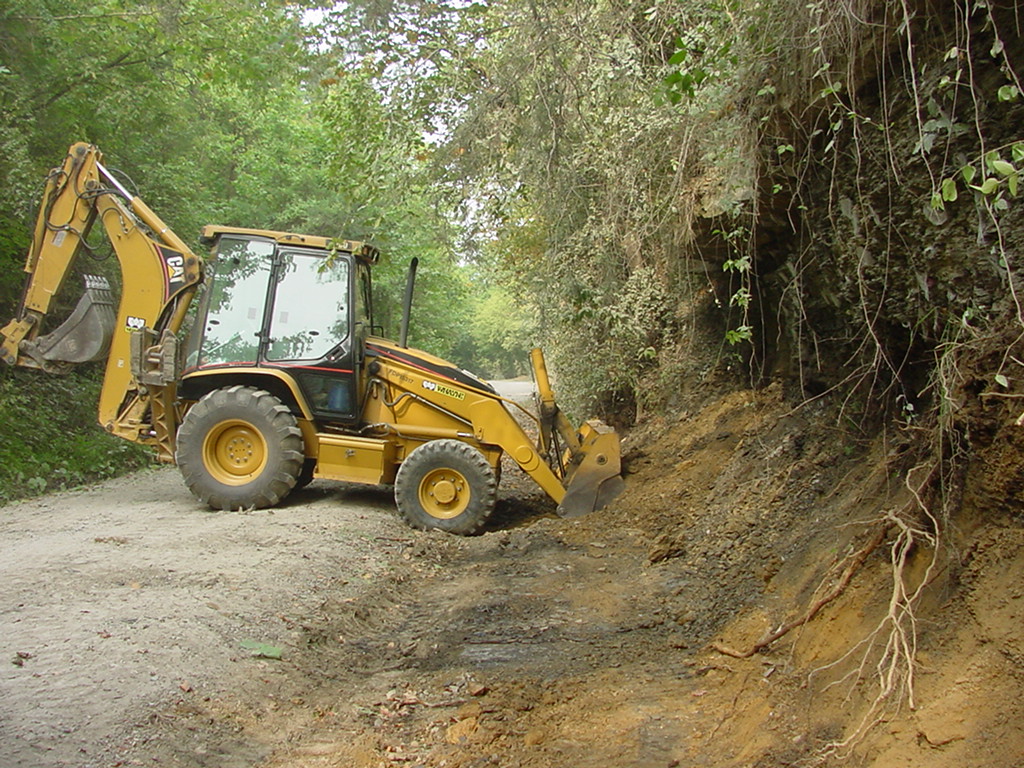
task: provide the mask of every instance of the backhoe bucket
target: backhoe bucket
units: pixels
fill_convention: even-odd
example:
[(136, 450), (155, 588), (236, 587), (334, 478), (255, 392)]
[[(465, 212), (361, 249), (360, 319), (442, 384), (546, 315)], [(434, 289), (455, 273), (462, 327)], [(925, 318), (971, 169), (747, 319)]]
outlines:
[(616, 497), (624, 488), (624, 482), (621, 476), (621, 464), (619, 438), (615, 430), (596, 419), (585, 423), (579, 431), (580, 439), (580, 454), (582, 458), (567, 476), (566, 494), (557, 510), (560, 516), (568, 518), (585, 515), (602, 508)]
[(116, 321), (112, 295), (108, 281), (101, 276), (85, 275), (86, 290), (72, 314), (57, 328), (49, 334), (21, 343), (21, 352), (43, 364), (81, 363), (104, 359), (109, 349)]

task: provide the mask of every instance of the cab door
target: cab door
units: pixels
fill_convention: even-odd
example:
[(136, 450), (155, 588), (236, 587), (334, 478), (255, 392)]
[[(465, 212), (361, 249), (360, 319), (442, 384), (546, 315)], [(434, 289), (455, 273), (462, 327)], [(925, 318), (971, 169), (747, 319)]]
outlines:
[(355, 384), (357, 360), (353, 331), (352, 260), (348, 254), (337, 254), (329, 260), (323, 251), (279, 247), (274, 266), (272, 300), (266, 323), (264, 361), (267, 366), (287, 368), (299, 383), (315, 416), (325, 421), (350, 422), (356, 419), (359, 395)]

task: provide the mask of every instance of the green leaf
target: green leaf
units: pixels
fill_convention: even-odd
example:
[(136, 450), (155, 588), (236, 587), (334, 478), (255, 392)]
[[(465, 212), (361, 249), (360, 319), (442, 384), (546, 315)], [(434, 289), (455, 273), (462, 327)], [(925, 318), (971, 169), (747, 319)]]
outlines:
[(739, 306), (746, 309), (750, 305), (752, 296), (749, 290), (745, 288), (740, 288), (730, 299), (730, 306)]
[(1014, 162), (1019, 162), (1024, 161), (1024, 142), (1017, 142), (1011, 146), (1011, 152)]
[(994, 178), (990, 177), (985, 179), (981, 186), (973, 187), (984, 195), (991, 195), (998, 187), (999, 181)]
[(955, 181), (952, 177), (944, 180), (942, 186), (942, 199), (946, 201), (953, 202), (957, 200), (958, 196), (957, 186)]
[(1004, 388), (1009, 388), (1009, 380), (1005, 375), (1001, 374), (996, 374), (994, 378), (997, 384), (998, 384)]
[(749, 256), (742, 256), (736, 259), (729, 259), (724, 262), (723, 267), (723, 271), (736, 272), (742, 273), (750, 271), (751, 263)]
[(239, 645), (245, 649), (250, 651), (253, 657), (257, 657), (280, 660), (282, 657), (282, 649), (277, 646), (253, 640), (242, 640)]
[(1020, 92), (1016, 85), (1009, 84), (1011, 85), (1005, 85), (999, 88), (997, 93), (999, 101), (1013, 101), (1017, 99)]
[(735, 329), (731, 329), (726, 332), (726, 340), (731, 346), (752, 339), (753, 335), (753, 330), (751, 326), (744, 325)]
[(1015, 172), (1014, 174), (1010, 175), (1007, 179), (1008, 188), (1012, 196), (1016, 197), (1018, 194), (1019, 178), (1019, 174)]
[(1014, 165), (1003, 160), (996, 160), (991, 163), (992, 170), (1004, 177), (1009, 176), (1016, 171)]
[(931, 197), (931, 208), (935, 210), (944, 210), (945, 207), (942, 194), (938, 192), (934, 192)]
[(977, 171), (972, 165), (966, 165), (961, 169), (961, 173), (964, 179), (967, 184), (971, 184), (976, 175)]
[(833, 95), (842, 91), (843, 87), (843, 82), (828, 83), (830, 84), (821, 90), (820, 95), (823, 98)]

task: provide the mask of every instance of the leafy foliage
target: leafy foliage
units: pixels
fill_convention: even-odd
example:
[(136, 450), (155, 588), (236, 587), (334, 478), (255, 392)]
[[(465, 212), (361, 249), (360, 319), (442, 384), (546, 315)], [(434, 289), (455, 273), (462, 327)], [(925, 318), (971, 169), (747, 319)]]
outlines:
[[(567, 402), (582, 415), (598, 404), (656, 409), (679, 399), (682, 388), (746, 369), (751, 376), (796, 364), (802, 389), (814, 378), (829, 378), (820, 349), (842, 345), (847, 359), (898, 380), (899, 360), (917, 339), (935, 345), (951, 326), (932, 311), (936, 265), (928, 254), (906, 254), (917, 272), (891, 270), (902, 233), (878, 225), (880, 209), (920, 208), (922, 229), (977, 214), (980, 240), (995, 237), (997, 253), (976, 258), (971, 274), (989, 288), (1010, 273), (1008, 235), (1001, 227), (1015, 212), (1024, 155), (1014, 121), (1024, 102), (1013, 62), (1020, 45), (986, 4), (957, 4), (957, 45), (934, 53), (926, 66), (912, 60), (916, 43), (942, 26), (899, 5), (869, 0), (718, 0), (654, 0), (646, 4), (497, 0), (487, 3), (359, 0), (339, 5), (247, 3), (242, 0), (153, 0), (139, 4), (10, 0), (0, 10), (0, 177), (8, 196), (0, 215), (0, 307), (14, 302), (40, 178), (73, 139), (95, 140), (172, 228), (189, 237), (205, 222), (297, 230), (375, 241), (386, 257), (375, 273), (376, 321), (396, 335), (407, 266), (421, 260), (410, 342), (487, 375), (520, 374), (530, 345), (543, 344)], [(885, 51), (904, 63), (908, 87), (877, 93), (878, 110), (859, 91), (871, 78), (862, 50)], [(964, 318), (977, 308), (976, 297), (948, 290), (949, 317)], [(1004, 115), (997, 137), (976, 136), (981, 108)], [(883, 181), (866, 185), (860, 172), (867, 158), (885, 157)], [(894, 183), (919, 165), (926, 170), (930, 190)], [(839, 190), (831, 181), (840, 168), (852, 169), (856, 190)], [(918, 129), (911, 140), (895, 129), (908, 123)], [(842, 232), (832, 244), (812, 232)]]
[(148, 451), (101, 432), (95, 422), (95, 404), (100, 393), (94, 371), (76, 372), (67, 377), (50, 377), (36, 372), (0, 369), (0, 405), (4, 413), (0, 451), (0, 504), (22, 496), (38, 494), (48, 490), (68, 488), (120, 474), (129, 469), (145, 466), (152, 461)]
[(689, 340), (678, 332), (693, 294), (728, 283), (713, 274), (718, 254), (699, 254), (693, 246), (703, 217), (740, 213), (755, 184), (752, 133), (743, 116), (722, 116), (740, 76), (737, 54), (743, 42), (730, 8), (693, 2), (661, 2), (642, 12), (631, 6), (581, 3), (521, 3), (511, 0), (487, 5), (484, 42), (464, 49), (456, 64), (478, 77), (451, 81), (466, 84), (446, 142), (434, 160), (447, 186), (475, 202), (466, 220), (479, 238), (499, 241), (502, 257), (525, 296), (539, 308), (543, 339), (580, 412), (605, 398), (635, 400), (640, 382), (663, 359), (676, 359)]

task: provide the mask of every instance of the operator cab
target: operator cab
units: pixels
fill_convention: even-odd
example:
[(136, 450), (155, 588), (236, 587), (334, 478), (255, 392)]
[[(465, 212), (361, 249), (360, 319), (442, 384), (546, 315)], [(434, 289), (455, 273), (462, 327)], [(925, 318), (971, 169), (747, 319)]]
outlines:
[(260, 385), (273, 390), (273, 382), (294, 382), (315, 419), (330, 422), (353, 423), (359, 417), (358, 371), (363, 362), (363, 343), (372, 325), (370, 265), (376, 262), (379, 252), (364, 243), (266, 231), (206, 226), (201, 241), (211, 247), (205, 287), (187, 345), (182, 387), (185, 395), (211, 377), (230, 368), (236, 382), (243, 369), (258, 378), (266, 376)]

